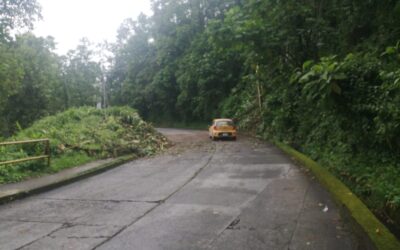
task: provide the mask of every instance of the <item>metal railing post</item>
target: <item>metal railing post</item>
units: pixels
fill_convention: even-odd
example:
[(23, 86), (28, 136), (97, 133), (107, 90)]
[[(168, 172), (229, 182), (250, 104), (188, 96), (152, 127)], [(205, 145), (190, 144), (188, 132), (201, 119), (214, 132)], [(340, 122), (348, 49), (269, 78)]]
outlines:
[(46, 153), (48, 157), (47, 161), (47, 165), (49, 168), (51, 163), (50, 160), (50, 154), (51, 156), (50, 147), (50, 140), (47, 140), (46, 143)]

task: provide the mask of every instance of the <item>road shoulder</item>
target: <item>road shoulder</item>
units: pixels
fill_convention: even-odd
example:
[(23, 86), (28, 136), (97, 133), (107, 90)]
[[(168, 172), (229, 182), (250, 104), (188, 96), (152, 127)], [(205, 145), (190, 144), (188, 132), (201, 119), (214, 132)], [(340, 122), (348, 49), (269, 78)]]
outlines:
[(307, 168), (311, 170), (318, 180), (332, 195), (335, 200), (339, 205), (346, 217), (353, 223), (353, 227), (359, 235), (359, 237), (365, 241), (365, 246), (374, 245), (376, 249), (395, 250), (400, 249), (400, 243), (396, 238), (373, 214), (358, 197), (354, 194), (338, 179), (310, 158), (288, 146), (281, 143), (275, 143), (278, 147), (297, 161)]

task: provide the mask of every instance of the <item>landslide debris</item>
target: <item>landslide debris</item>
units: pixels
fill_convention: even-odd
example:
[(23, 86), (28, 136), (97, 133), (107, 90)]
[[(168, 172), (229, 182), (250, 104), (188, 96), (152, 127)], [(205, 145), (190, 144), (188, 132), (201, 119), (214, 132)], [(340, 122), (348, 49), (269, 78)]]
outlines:
[[(162, 150), (168, 146), (168, 140), (154, 129), (151, 125), (143, 121), (134, 109), (127, 107), (115, 107), (104, 109), (99, 109), (88, 107), (83, 107), (79, 108), (74, 108), (58, 114), (44, 118), (36, 122), (30, 127), (19, 132), (14, 136), (5, 141), (16, 141), (33, 139), (50, 138), (50, 148), (52, 159), (51, 167), (49, 168), (42, 162), (29, 162), (16, 165), (12, 165), (0, 166), (0, 183), (15, 181), (43, 172), (54, 172), (66, 168), (75, 166), (92, 160), (104, 158), (121, 156), (122, 155), (133, 154), (138, 157), (149, 156)], [(37, 155), (43, 154), (44, 150), (44, 145), (40, 143), (32, 145), (0, 147), (0, 161), (12, 160)]]

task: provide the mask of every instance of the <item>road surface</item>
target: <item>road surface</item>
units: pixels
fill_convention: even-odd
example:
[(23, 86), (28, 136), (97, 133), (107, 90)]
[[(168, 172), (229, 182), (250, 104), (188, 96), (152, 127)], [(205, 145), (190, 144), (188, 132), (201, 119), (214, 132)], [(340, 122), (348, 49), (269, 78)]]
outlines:
[(357, 243), (341, 218), (329, 195), (308, 175), (275, 147), (246, 138), (240, 138), (236, 141), (223, 141), (211, 142), (204, 131), (161, 129), (177, 145), (161, 155), (128, 163), (109, 171), (51, 191), (0, 206), (0, 249), (196, 249), (329, 249), (357, 249)]

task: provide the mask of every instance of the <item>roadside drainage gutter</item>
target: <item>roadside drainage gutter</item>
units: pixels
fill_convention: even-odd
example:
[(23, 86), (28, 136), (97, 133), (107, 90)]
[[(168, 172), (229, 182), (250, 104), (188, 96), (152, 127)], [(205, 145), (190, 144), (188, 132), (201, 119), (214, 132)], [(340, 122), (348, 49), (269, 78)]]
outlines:
[(357, 237), (361, 240), (361, 249), (396, 250), (400, 250), (400, 243), (397, 239), (375, 216), (357, 196), (344, 184), (327, 170), (305, 155), (299, 152), (287, 145), (279, 142), (274, 142), (275, 145), (302, 165), (310, 170), (318, 180), (332, 195), (335, 200), (339, 205), (345, 218), (350, 220)]

